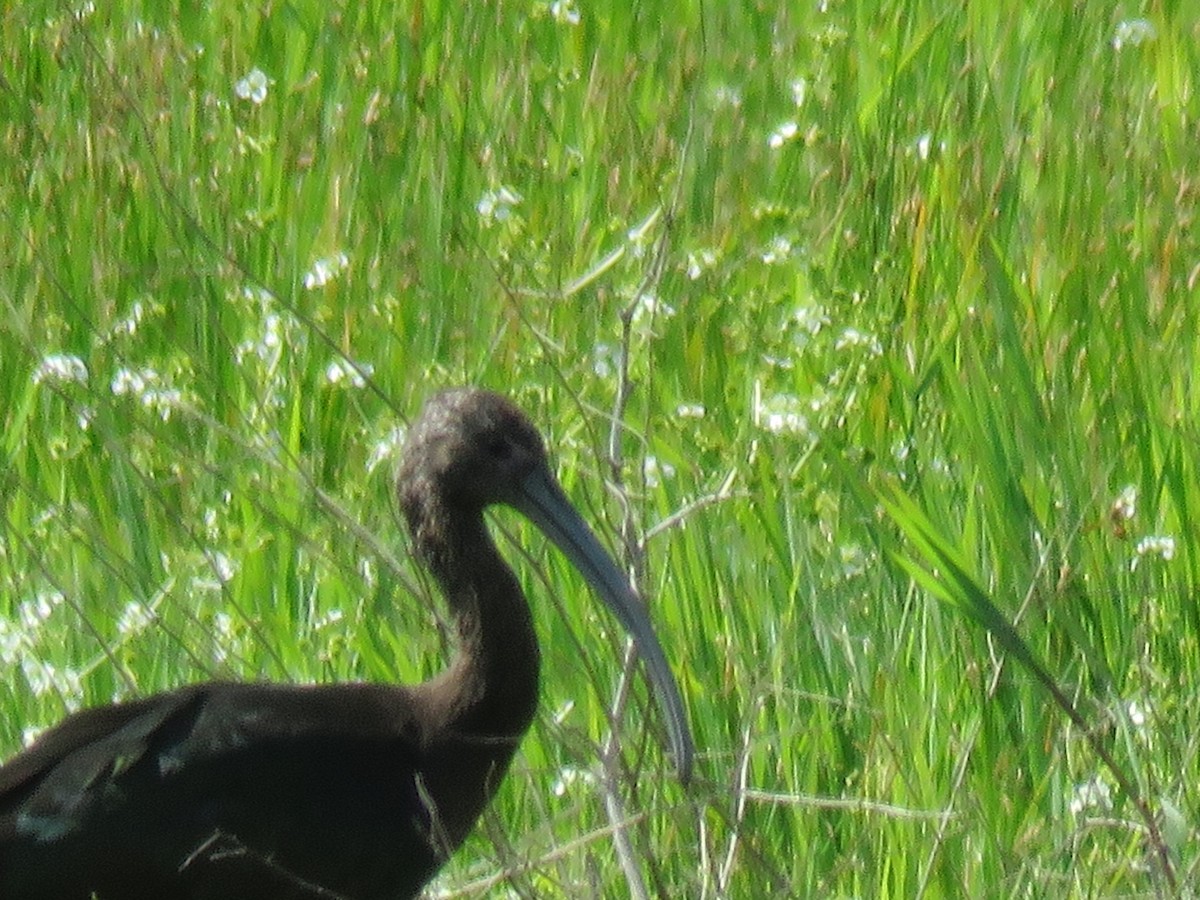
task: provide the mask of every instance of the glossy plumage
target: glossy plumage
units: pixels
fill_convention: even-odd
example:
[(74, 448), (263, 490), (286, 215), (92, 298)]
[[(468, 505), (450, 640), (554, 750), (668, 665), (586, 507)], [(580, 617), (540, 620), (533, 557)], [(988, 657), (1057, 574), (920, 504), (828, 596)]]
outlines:
[(536, 711), (540, 654), (525, 597), (487, 533), (482, 514), (486, 505), (507, 504), (527, 515), (576, 565), (635, 638), (662, 706), (680, 775), (687, 780), (693, 749), (677, 687), (644, 611), (623, 576), (570, 506), (550, 472), (541, 439), (522, 413), (500, 396), (472, 388), (436, 394), (410, 431), (397, 489), (417, 553), (445, 592), (458, 629), (458, 651), (447, 670), (420, 685), (351, 684), (306, 686), (212, 682), (73, 714), (0, 768), (0, 897), (27, 900), (174, 900), (243, 898), (372, 900), (414, 897), (462, 841), (493, 795)]

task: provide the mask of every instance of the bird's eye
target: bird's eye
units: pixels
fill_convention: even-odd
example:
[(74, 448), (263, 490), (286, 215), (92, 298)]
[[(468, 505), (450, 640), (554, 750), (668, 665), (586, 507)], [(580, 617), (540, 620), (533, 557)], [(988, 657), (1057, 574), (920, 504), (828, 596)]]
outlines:
[(501, 437), (497, 436), (489, 440), (486, 447), (488, 454), (494, 460), (502, 462), (506, 460), (511, 456), (512, 450), (510, 442)]

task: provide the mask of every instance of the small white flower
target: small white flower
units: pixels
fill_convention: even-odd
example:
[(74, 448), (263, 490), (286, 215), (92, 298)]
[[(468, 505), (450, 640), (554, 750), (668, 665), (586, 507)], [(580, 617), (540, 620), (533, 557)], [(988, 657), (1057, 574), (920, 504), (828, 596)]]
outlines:
[(946, 478), (950, 478), (955, 477), (953, 468), (948, 460), (944, 457), (940, 455), (934, 455), (929, 462), (929, 470), (933, 473)]
[(1142, 729), (1145, 725), (1147, 717), (1145, 710), (1137, 700), (1132, 700), (1127, 703), (1126, 710), (1131, 723), (1135, 728)]
[(235, 83), (234, 90), (236, 95), (241, 99), (248, 100), (256, 105), (260, 105), (265, 101), (271, 81), (261, 70), (256, 67)]
[(141, 395), (146, 389), (148, 384), (158, 382), (159, 375), (152, 369), (133, 370), (126, 368), (120, 368), (112, 379), (110, 387), (113, 394), (118, 396), (127, 395)]
[(552, 784), (552, 790), (557, 797), (563, 797), (576, 782), (588, 783), (592, 781), (592, 776), (587, 771), (572, 767), (566, 767), (561, 770), (559, 775)]
[(613, 344), (599, 343), (593, 348), (592, 355), (593, 360), (592, 365), (594, 374), (601, 379), (607, 379), (615, 373), (619, 358), (618, 349)]
[(795, 326), (792, 335), (793, 342), (798, 349), (803, 350), (824, 328), (831, 323), (825, 308), (817, 303), (804, 306), (797, 307), (792, 314), (792, 320)]
[(376, 441), (366, 463), (366, 470), (368, 474), (373, 473), (378, 466), (386, 460), (397, 458), (406, 438), (406, 428), (402, 425), (395, 425), (382, 438)]
[(913, 155), (922, 162), (927, 162), (935, 153), (942, 154), (947, 150), (947, 142), (941, 139), (934, 145), (932, 132), (923, 132), (913, 140), (906, 150), (909, 155)]
[(736, 110), (742, 106), (743, 100), (740, 89), (730, 85), (720, 84), (712, 89), (712, 97), (714, 106), (721, 107), (728, 107)]
[(928, 161), (932, 138), (931, 133), (926, 132), (918, 137), (915, 145), (918, 158), (924, 161)]
[(1069, 805), (1070, 811), (1075, 814), (1094, 809), (1104, 812), (1111, 810), (1111, 791), (1107, 784), (1095, 776), (1088, 781), (1076, 785), (1073, 797)]
[(280, 361), (284, 343), (283, 337), (284, 321), (278, 313), (270, 312), (263, 317), (261, 335), (256, 338), (249, 338), (239, 343), (235, 349), (235, 355), (239, 364), (244, 362), (248, 357), (255, 357), (265, 364), (268, 370), (273, 370)]
[(1136, 516), (1136, 506), (1138, 495), (1138, 488), (1132, 484), (1127, 484), (1120, 491), (1112, 503), (1110, 515), (1114, 522), (1129, 522)]
[(704, 405), (695, 403), (682, 403), (677, 406), (676, 413), (680, 418), (689, 418), (698, 419), (703, 418), (706, 414), (706, 409)]
[(344, 619), (344, 612), (339, 608), (333, 608), (317, 619), (313, 625), (313, 630), (321, 630), (337, 624)]
[(1176, 542), (1174, 537), (1165, 535), (1151, 535), (1140, 539), (1135, 548), (1135, 555), (1130, 564), (1131, 571), (1136, 570), (1139, 560), (1143, 557), (1150, 555), (1156, 555), (1165, 561), (1170, 561), (1174, 558), (1176, 550)]
[(35, 370), (32, 377), (34, 384), (40, 384), (46, 382), (60, 385), (70, 383), (85, 384), (88, 378), (88, 370), (84, 362), (77, 356), (70, 354), (49, 354), (42, 359)]
[(632, 317), (632, 326), (634, 330), (644, 334), (648, 331), (651, 322), (656, 320), (669, 319), (675, 315), (675, 309), (652, 293), (644, 292), (638, 296)]
[(781, 235), (777, 235), (772, 240), (769, 246), (763, 253), (761, 257), (764, 264), (771, 265), (786, 261), (791, 255), (793, 248), (792, 242), (787, 238)]
[(523, 201), (523, 197), (513, 189), (502, 185), (493, 190), (485, 191), (476, 204), (476, 211), (487, 224), (507, 222), (513, 214), (513, 209)]
[(148, 391), (142, 398), (144, 407), (157, 412), (162, 421), (168, 421), (174, 410), (183, 406), (183, 394), (179, 389), (171, 389)]
[(554, 0), (549, 7), (550, 14), (557, 23), (575, 26), (580, 23), (580, 12), (575, 6), (573, 0)]
[(191, 584), (194, 590), (218, 593), (236, 576), (238, 564), (220, 551), (209, 551), (205, 556), (207, 571), (192, 578)]
[(228, 584), (236, 574), (237, 568), (236, 564), (225, 554), (218, 551), (215, 551), (209, 554), (209, 561), (213, 572), (217, 579), (223, 584)]
[(68, 712), (77, 710), (82, 704), (83, 692), (81, 675), (77, 670), (69, 668), (61, 670), (51, 663), (26, 657), (22, 661), (22, 672), (31, 691), (36, 697), (54, 694), (62, 699)]
[(31, 634), (36, 632), (45, 621), (49, 619), (55, 608), (62, 604), (64, 598), (61, 592), (53, 591), (48, 593), (40, 593), (28, 600), (22, 601), (18, 607), (18, 616), (24, 629)]
[(153, 612), (144, 604), (136, 602), (127, 602), (117, 622), (117, 629), (119, 634), (127, 636), (133, 636), (144, 630), (153, 623), (155, 617)]
[(6, 667), (15, 666), (27, 652), (33, 642), (31, 636), (23, 629), (15, 626), (9, 619), (0, 617), (0, 663)]
[(108, 332), (109, 337), (120, 335), (132, 336), (136, 333), (146, 314), (146, 307), (139, 299), (133, 303), (128, 314), (123, 318), (113, 323)]
[(798, 123), (789, 120), (782, 123), (772, 132), (768, 139), (769, 146), (773, 149), (779, 149), (787, 143), (795, 139), (799, 133)]
[(648, 455), (644, 458), (643, 469), (644, 476), (647, 487), (658, 488), (663, 480), (672, 478), (676, 471), (672, 465), (658, 460), (656, 456)]
[(1154, 25), (1147, 19), (1138, 18), (1120, 21), (1117, 25), (1112, 40), (1112, 45), (1115, 50), (1120, 51), (1126, 46), (1136, 47), (1147, 41), (1155, 40), (1157, 34)]
[(868, 555), (860, 543), (843, 544), (839, 548), (839, 554), (843, 575), (847, 578), (858, 577), (866, 572), (868, 565)]
[(281, 320), (279, 315), (275, 313), (269, 313), (264, 320), (264, 331), (261, 341), (256, 349), (260, 358), (266, 361), (274, 358), (282, 344), (281, 337)]
[(146, 368), (136, 370), (121, 368), (114, 376), (111, 382), (111, 390), (114, 395), (121, 396), (127, 395), (137, 398), (144, 408), (158, 413), (162, 421), (168, 421), (173, 411), (184, 406), (184, 397), (182, 391), (170, 385), (154, 369)]
[(797, 397), (787, 394), (775, 394), (764, 402), (759, 403), (755, 410), (755, 421), (761, 427), (774, 434), (782, 434), (786, 433), (802, 435), (809, 433), (809, 422), (803, 411), (804, 407), (802, 403)]
[(343, 251), (329, 256), (317, 259), (312, 265), (309, 271), (304, 275), (303, 282), (305, 288), (310, 290), (325, 286), (343, 272), (348, 266), (348, 257)]
[(850, 348), (863, 348), (872, 356), (878, 356), (882, 354), (882, 347), (878, 339), (868, 333), (862, 332), (854, 328), (846, 328), (835, 342), (835, 349), (840, 350)]
[(799, 107), (803, 106), (807, 95), (808, 85), (807, 79), (803, 77), (798, 77), (792, 81), (791, 86), (792, 95), (795, 106)]
[(374, 560), (367, 556), (362, 556), (359, 560), (358, 571), (368, 594), (373, 593), (378, 583), (376, 567)]
[(348, 384), (355, 388), (363, 388), (366, 384), (365, 377), (370, 377), (374, 373), (373, 365), (369, 363), (358, 363), (357, 367), (345, 359), (337, 358), (328, 365), (326, 371), (326, 379), (333, 386)]
[(687, 275), (690, 280), (696, 280), (706, 271), (713, 268), (718, 258), (716, 251), (705, 248), (687, 254)]

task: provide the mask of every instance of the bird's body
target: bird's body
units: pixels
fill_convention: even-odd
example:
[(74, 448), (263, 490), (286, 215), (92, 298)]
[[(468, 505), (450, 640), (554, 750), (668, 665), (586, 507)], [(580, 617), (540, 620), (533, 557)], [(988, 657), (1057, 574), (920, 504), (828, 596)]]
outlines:
[[(437, 765), (455, 754), (437, 746), (423, 747), (419, 715), (409, 715), (390, 687), (350, 684), (333, 689), (212, 682), (111, 709), (100, 736), (56, 748), (45, 770), (31, 765), (28, 797), (20, 783), (5, 786), (5, 800), (17, 799), (19, 813), (5, 816), (0, 839), (0, 896), (68, 900), (149, 898), (310, 897), (316, 886), (357, 898), (412, 897), (440, 864), (429, 816), (424, 816), (414, 773), (436, 783), (443, 777)], [(405, 850), (389, 855), (376, 852), (383, 843)], [(81, 738), (88, 738), (86, 720), (74, 720)]]
[(686, 778), (692, 750), (676, 688), (648, 623), (617, 570), (567, 504), (548, 470), (540, 438), (517, 409), (493, 393), (462, 388), (433, 398), (411, 431), (397, 486), (416, 549), (446, 594), (458, 628), (458, 653), (444, 673), (420, 685), (353, 684), (306, 686), (212, 682), (74, 714), (0, 768), (0, 898), (31, 900), (214, 900), (221, 898), (319, 900), (393, 900), (414, 897), (464, 839), (493, 795), (536, 711), (540, 656), (526, 599), (487, 533), (481, 510), (492, 503), (508, 503), (525, 513), (572, 558), (636, 637), (665, 707), (680, 773)]

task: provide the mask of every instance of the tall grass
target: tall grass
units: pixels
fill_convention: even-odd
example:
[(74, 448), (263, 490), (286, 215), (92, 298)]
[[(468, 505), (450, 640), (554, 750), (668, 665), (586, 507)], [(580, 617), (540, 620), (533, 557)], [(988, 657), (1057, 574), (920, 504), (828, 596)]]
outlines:
[(921, 2), (862, 4), (570, 3), (148, 4), (27, 4), (0, 16), (0, 239), (9, 260), (0, 270), (0, 665), (0, 745), (9, 751), (71, 709), (213, 676), (291, 680), (424, 679), (446, 660), (442, 605), (410, 562), (390, 493), (399, 435), (424, 396), (444, 383), (482, 383), (510, 393), (544, 428), (568, 492), (639, 569), (684, 689), (701, 753), (699, 783), (686, 791), (673, 780), (643, 683), (616, 715), (622, 639), (564, 564), (521, 528), (504, 550), (520, 566), (546, 652), (542, 711), (494, 808), (436, 886), (437, 896), (1107, 896), (1187, 894), (1197, 872), (1200, 637), (1197, 450), (1200, 246), (1195, 235), (1200, 24), (1186, 4), (997, 7)]

